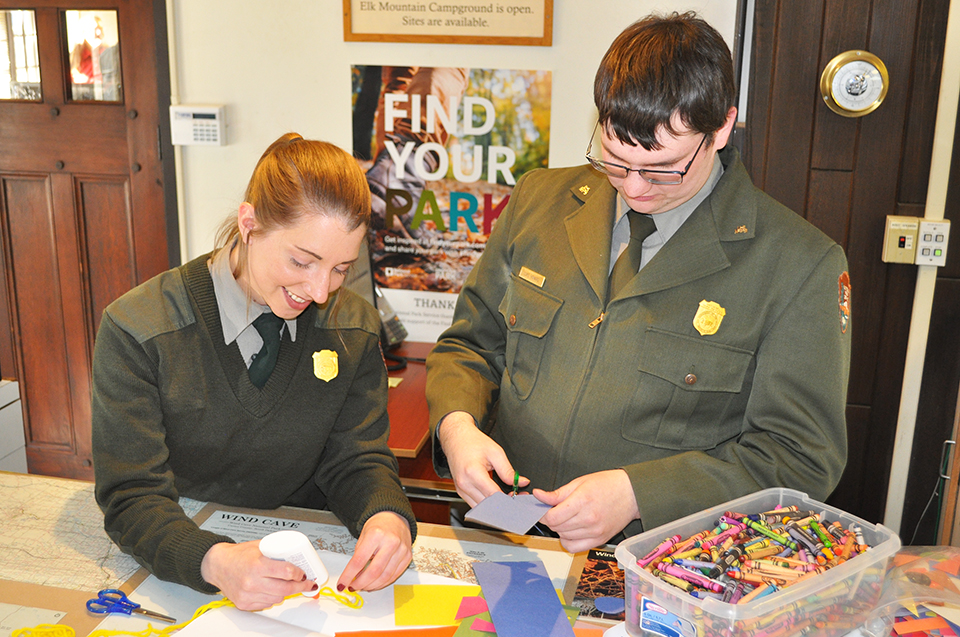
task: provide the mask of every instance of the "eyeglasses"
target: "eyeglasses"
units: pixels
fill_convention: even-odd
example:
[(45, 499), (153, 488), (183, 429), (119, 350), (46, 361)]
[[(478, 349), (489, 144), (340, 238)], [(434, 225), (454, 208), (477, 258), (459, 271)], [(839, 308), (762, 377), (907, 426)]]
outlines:
[(592, 142), (596, 132), (596, 126), (586, 152), (586, 159), (595, 169), (607, 175), (617, 178), (627, 178), (630, 172), (637, 172), (643, 179), (652, 184), (659, 185), (678, 185), (683, 182), (683, 178), (687, 173), (703, 145), (707, 135), (704, 134), (694, 154), (682, 171), (675, 171), (640, 169), (634, 169), (614, 163), (603, 161), (591, 156)]

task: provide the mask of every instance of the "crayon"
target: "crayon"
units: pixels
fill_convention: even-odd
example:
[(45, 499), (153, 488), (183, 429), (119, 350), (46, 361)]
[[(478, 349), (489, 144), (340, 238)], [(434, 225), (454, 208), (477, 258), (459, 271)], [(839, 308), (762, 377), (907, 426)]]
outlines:
[(693, 547), (694, 543), (709, 535), (710, 531), (708, 530), (704, 530), (691, 536), (678, 544), (675, 548), (675, 552), (680, 552), (688, 550)]
[(742, 604), (747, 603), (763, 595), (769, 594), (776, 591), (777, 587), (764, 582), (739, 599), (738, 604)]
[(774, 532), (767, 527), (759, 523), (750, 520), (746, 520), (746, 525), (760, 533), (769, 537), (780, 544), (788, 546), (796, 551), (796, 543), (789, 538)]
[(658, 569), (654, 569), (653, 574), (657, 577), (670, 584), (687, 592), (692, 592), (696, 590), (696, 586), (691, 583), (666, 573)]
[(747, 550), (747, 555), (753, 559), (759, 559), (765, 557), (778, 555), (783, 551), (783, 547), (772, 545), (755, 550)]
[(812, 529), (826, 548), (833, 548), (833, 542), (831, 538), (819, 521), (815, 521), (810, 524), (808, 528)]
[(723, 585), (702, 575), (671, 564), (661, 564), (660, 570), (666, 574), (674, 576), (700, 587), (722, 593), (724, 589)]
[(740, 568), (741, 572), (767, 574), (782, 579), (796, 579), (804, 575), (807, 571), (800, 571), (785, 567), (748, 560), (749, 564), (745, 563)]
[(834, 536), (834, 538), (841, 542), (844, 540), (845, 536), (844, 530), (840, 522), (835, 520), (828, 525), (827, 529), (830, 534)]
[(665, 554), (681, 540), (681, 535), (674, 535), (664, 540), (646, 555), (642, 558), (638, 559), (637, 563), (641, 568), (645, 567), (655, 559)]
[(786, 584), (788, 580), (777, 576), (750, 570), (746, 571), (744, 569), (727, 571), (726, 575), (734, 579), (739, 580), (758, 585), (766, 583), (770, 583), (778, 585), (782, 585)]
[(803, 546), (810, 554), (816, 554), (818, 551), (815, 543), (801, 531), (797, 528), (792, 526), (788, 526), (787, 529), (788, 534), (798, 543), (803, 545)]
[(678, 558), (665, 558), (664, 562), (674, 563), (679, 566), (690, 569), (699, 569), (710, 570), (717, 565), (716, 563), (704, 561)]
[(723, 553), (717, 561), (715, 565), (706, 575), (713, 579), (717, 578), (724, 572), (743, 559), (747, 552), (740, 546), (730, 548)]

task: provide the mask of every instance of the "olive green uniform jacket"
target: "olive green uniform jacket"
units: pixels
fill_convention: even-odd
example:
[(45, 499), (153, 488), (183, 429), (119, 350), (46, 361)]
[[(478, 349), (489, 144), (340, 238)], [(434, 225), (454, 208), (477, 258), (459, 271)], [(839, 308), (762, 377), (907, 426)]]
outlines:
[[(375, 309), (348, 290), (338, 291), (339, 303), (313, 304), (298, 316), (296, 342), (284, 332), (275, 369), (261, 390), (253, 385), (236, 342), (225, 344), (214, 289), (204, 255), (178, 268), (159, 274), (107, 306), (98, 331), (93, 362), (92, 428), (96, 499), (105, 515), (105, 531), (117, 545), (158, 577), (210, 593), (217, 590), (201, 577), (202, 558), (213, 544), (234, 540), (199, 528), (178, 505), (179, 496), (228, 505), (266, 509), (289, 505), (331, 510), (355, 537), (367, 520), (380, 511), (391, 511), (407, 518), (414, 538), (417, 523), (399, 482), (397, 461), (388, 447), (387, 375), (379, 345), (380, 321)], [(317, 357), (328, 364), (317, 367)]]
[[(623, 467), (631, 479), (641, 517), (624, 530), (627, 536), (766, 487), (790, 487), (824, 500), (837, 484), (846, 461), (845, 403), (850, 359), (849, 282), (843, 249), (813, 226), (754, 187), (734, 148), (719, 153), (726, 171), (712, 193), (615, 299), (605, 300), (617, 193), (604, 176), (588, 167), (534, 171), (521, 177), (480, 258), (460, 293), (453, 321), (428, 358), (427, 395), (433, 427), (450, 411), (466, 410), (503, 449), (516, 469), (536, 487), (551, 490), (587, 473)], [(694, 325), (702, 300), (721, 308), (697, 320), (703, 334)], [(434, 435), (437, 470), (443, 471), (444, 458)]]

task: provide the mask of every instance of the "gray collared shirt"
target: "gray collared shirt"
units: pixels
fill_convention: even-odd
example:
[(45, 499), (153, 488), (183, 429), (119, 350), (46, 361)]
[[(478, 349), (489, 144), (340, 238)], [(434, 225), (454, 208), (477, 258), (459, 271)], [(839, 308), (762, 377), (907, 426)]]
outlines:
[[(248, 299), (245, 293), (234, 277), (230, 268), (229, 249), (220, 249), (208, 265), (212, 279), (220, 316), (225, 345), (236, 341), (248, 369), (254, 355), (262, 348), (263, 341), (259, 333), (251, 323), (262, 314), (271, 311), (268, 306), (261, 305)], [(284, 320), (292, 341), (296, 341), (296, 319)]]
[[(643, 242), (640, 269), (647, 265), (650, 261), (692, 214), (695, 209), (707, 198), (723, 175), (724, 170), (718, 155), (715, 155), (713, 168), (707, 180), (701, 188), (692, 198), (673, 209), (652, 215), (657, 229)], [(617, 217), (613, 228), (609, 271), (612, 271), (614, 265), (621, 252), (625, 249), (630, 239), (630, 228), (626, 214), (630, 209), (626, 202), (618, 194)]]

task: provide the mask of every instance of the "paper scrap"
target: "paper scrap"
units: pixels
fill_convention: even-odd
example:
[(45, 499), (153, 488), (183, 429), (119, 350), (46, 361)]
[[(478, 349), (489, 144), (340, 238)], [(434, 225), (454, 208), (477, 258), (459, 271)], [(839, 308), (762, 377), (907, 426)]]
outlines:
[(475, 618), (471, 625), (471, 629), (478, 631), (494, 633), (497, 632), (492, 622), (487, 621), (480, 618)]
[(471, 521), (514, 533), (524, 534), (542, 518), (552, 507), (536, 499), (532, 494), (524, 493), (513, 496), (500, 492), (496, 492), (479, 503), (465, 514), (465, 519)]
[(14, 630), (28, 628), (44, 624), (51, 625), (58, 623), (66, 614), (67, 612), (14, 604), (0, 603), (0, 635), (10, 635)]
[(456, 619), (461, 620), (466, 617), (477, 615), (489, 609), (484, 598), (480, 596), (468, 596), (462, 598), (460, 606), (456, 614)]
[(459, 623), (457, 614), (464, 596), (477, 596), (480, 591), (480, 586), (436, 585), (394, 585), (394, 613), (396, 626), (429, 626), (452, 625)]
[(491, 623), (489, 612), (484, 612), (472, 617), (466, 617), (460, 624), (453, 636), (454, 637), (490, 637), (491, 633), (481, 630), (477, 630), (472, 627), (473, 622), (478, 619)]
[(953, 576), (960, 576), (960, 559), (956, 558), (952, 558), (952, 559), (934, 563), (932, 567)]
[(932, 617), (934, 618), (914, 619), (909, 619), (899, 622), (894, 623), (893, 628), (898, 635), (903, 635), (908, 633), (930, 631), (940, 629), (949, 628), (947, 623), (942, 617)]

